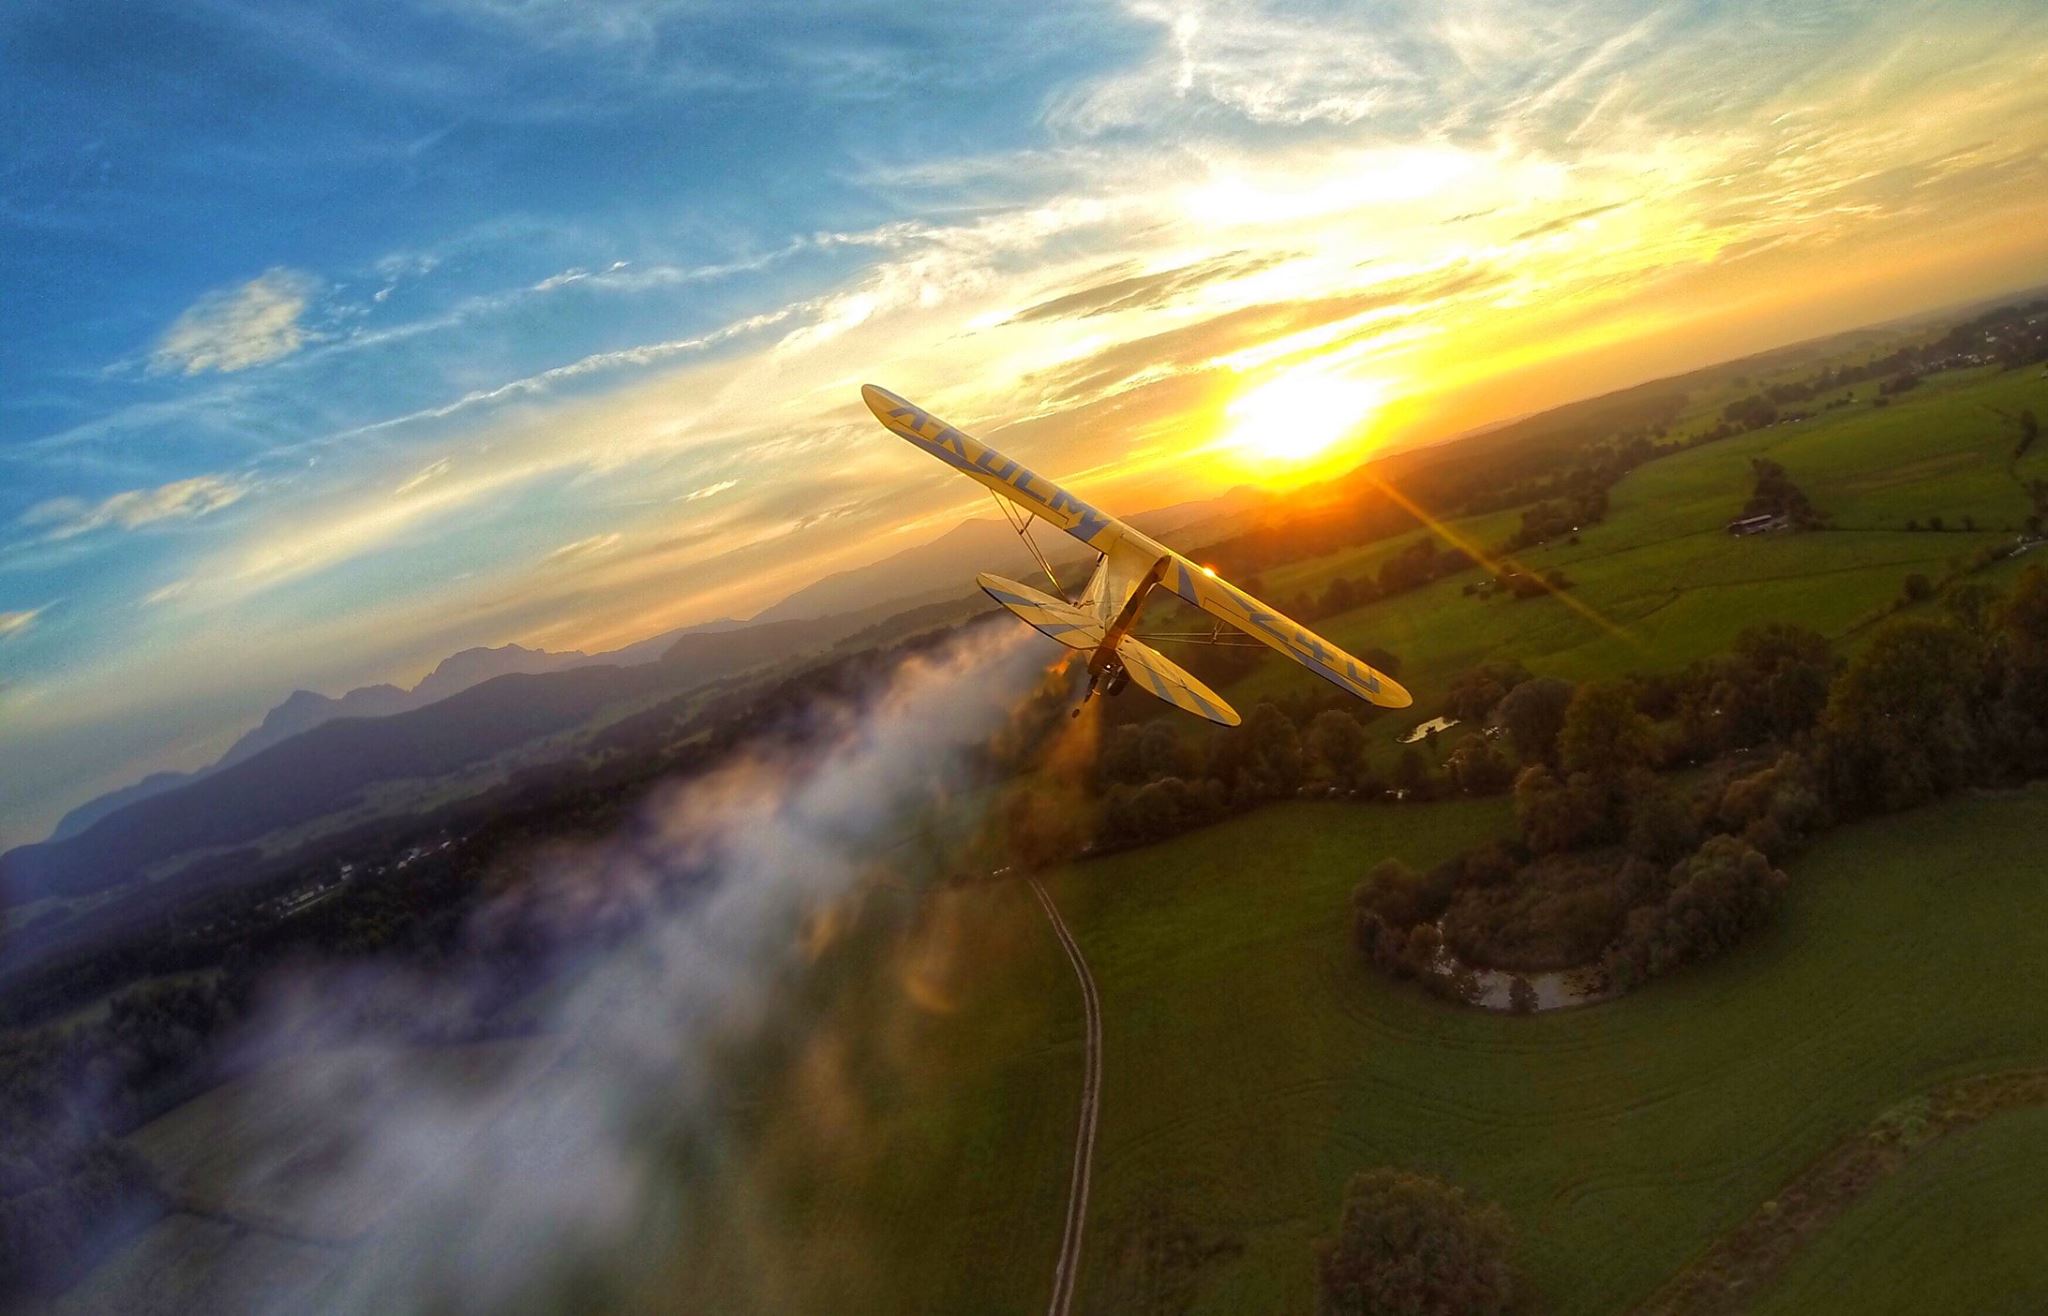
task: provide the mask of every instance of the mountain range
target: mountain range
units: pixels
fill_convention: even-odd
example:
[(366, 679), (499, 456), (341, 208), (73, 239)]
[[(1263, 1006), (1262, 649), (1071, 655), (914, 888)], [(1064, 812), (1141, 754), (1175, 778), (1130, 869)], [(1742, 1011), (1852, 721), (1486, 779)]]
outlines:
[(267, 712), (259, 725), (240, 736), (217, 761), (195, 770), (158, 772), (77, 806), (61, 819), (48, 839), (56, 842), (77, 835), (110, 814), (131, 804), (172, 791), (249, 759), (264, 750), (337, 718), (381, 718), (423, 707), (500, 676), (516, 674), (533, 675), (597, 664), (625, 667), (656, 661), (686, 635), (722, 633), (748, 624), (729, 618), (662, 633), (613, 651), (592, 655), (578, 651), (554, 652), (512, 644), (465, 649), (445, 659), (410, 689), (387, 683), (353, 689), (336, 698), (300, 688)]
[[(526, 742), (585, 724), (609, 703), (671, 694), (856, 637), (869, 641), (888, 637), (887, 619), (909, 608), (973, 594), (972, 572), (995, 569), (1029, 579), (1039, 568), (1012, 528), (998, 519), (968, 520), (937, 538), (871, 565), (821, 578), (746, 621), (724, 619), (680, 628), (605, 653), (553, 652), (513, 644), (466, 649), (446, 659), (410, 689), (387, 683), (357, 688), (337, 697), (297, 689), (213, 763), (192, 772), (158, 772), (71, 810), (46, 841), (0, 854), (0, 877), (15, 899), (120, 885), (155, 865), (198, 849), (234, 845), (349, 809), (377, 782), (429, 778), (471, 767)], [(1150, 534), (1216, 535), (1263, 503), (1264, 495), (1238, 489), (1219, 498), (1165, 508), (1132, 519)], [(1089, 552), (1069, 537), (1038, 527), (1037, 543), (1057, 568), (1073, 567)]]

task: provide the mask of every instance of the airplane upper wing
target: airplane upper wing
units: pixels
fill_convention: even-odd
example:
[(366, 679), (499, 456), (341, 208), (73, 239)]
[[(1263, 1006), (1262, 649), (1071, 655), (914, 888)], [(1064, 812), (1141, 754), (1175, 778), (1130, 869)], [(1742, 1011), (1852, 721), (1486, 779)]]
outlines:
[(861, 392), (870, 409), (887, 428), (1023, 508), (1121, 564), (1131, 582), (1141, 579), (1164, 556), (1168, 563), (1159, 583), (1198, 608), (1265, 643), (1360, 699), (1389, 708), (1408, 707), (1413, 698), (1398, 682), (1125, 523), (1096, 510), (1063, 489), (886, 389), (866, 384)]
[(862, 388), (863, 400), (886, 427), (1036, 516), (1102, 553), (1120, 542), (1124, 528), (1121, 522), (1100, 512), (1053, 483), (888, 390), (869, 384)]
[(1413, 697), (1393, 678), (1380, 672), (1296, 622), (1171, 550), (1163, 550), (1172, 561), (1160, 583), (1189, 603), (1265, 643), (1355, 696), (1382, 707), (1399, 708), (1411, 705)]

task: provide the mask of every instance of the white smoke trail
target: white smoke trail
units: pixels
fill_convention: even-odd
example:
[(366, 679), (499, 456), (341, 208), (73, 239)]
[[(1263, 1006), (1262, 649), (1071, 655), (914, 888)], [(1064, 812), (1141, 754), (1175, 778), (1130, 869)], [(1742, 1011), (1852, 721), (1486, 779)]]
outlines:
[[(577, 1266), (632, 1236), (656, 1236), (682, 1218), (688, 1192), (659, 1148), (717, 1123), (711, 1047), (757, 1028), (775, 1007), (777, 986), (801, 963), (797, 934), (805, 915), (849, 891), (906, 809), (949, 788), (966, 758), (1011, 716), (1043, 667), (1044, 649), (1005, 626), (969, 631), (929, 654), (907, 658), (864, 706), (828, 713), (825, 732), (797, 762), (755, 752), (650, 801), (636, 834), (544, 860), (541, 902), (618, 901), (646, 921), (545, 1016), (541, 1042), (441, 1049), (434, 1063), (417, 1063), (394, 1048), (340, 1048), (284, 1066), (288, 1086), (269, 1085), (250, 1140), (275, 1152), (247, 1152), (231, 1196), (246, 1217), (263, 1218), (265, 1197), (310, 1182), (318, 1198), (292, 1205), (291, 1229), (333, 1239), (363, 1233), (351, 1257), (317, 1289), (277, 1295), (276, 1309), (501, 1311), (568, 1283)], [(332, 1006), (332, 979), (275, 1012), (263, 1034), (303, 1040), (313, 1012)], [(443, 1008), (447, 984), (412, 977), (373, 988), (409, 1001), (421, 1017)]]

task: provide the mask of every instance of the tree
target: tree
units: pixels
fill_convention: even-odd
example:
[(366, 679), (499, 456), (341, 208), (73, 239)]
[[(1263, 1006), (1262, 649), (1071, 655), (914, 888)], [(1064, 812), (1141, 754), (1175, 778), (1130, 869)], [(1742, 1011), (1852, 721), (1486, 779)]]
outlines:
[(1428, 761), (1416, 746), (1410, 745), (1405, 747), (1397, 761), (1394, 776), (1394, 785), (1410, 798), (1426, 798), (1433, 793), (1434, 782)]
[(1496, 1204), (1475, 1202), (1463, 1190), (1422, 1174), (1383, 1168), (1358, 1173), (1347, 1186), (1335, 1234), (1317, 1243), (1318, 1311), (1325, 1316), (1497, 1316), (1512, 1309), (1523, 1285), (1511, 1262), (1513, 1239), (1507, 1216)]
[(1629, 820), (1626, 843), (1630, 853), (1650, 863), (1668, 865), (1693, 847), (1698, 840), (1698, 830), (1691, 808), (1683, 797), (1656, 775), (1645, 772), (1637, 774), (1630, 787)]
[(1100, 763), (1100, 773), (1104, 783), (1120, 783), (1135, 786), (1148, 780), (1145, 769), (1143, 746), (1143, 729), (1134, 725), (1126, 724), (1115, 727), (1104, 740)]
[(1347, 710), (1333, 708), (1320, 713), (1311, 723), (1305, 740), (1311, 756), (1336, 784), (1349, 785), (1355, 782), (1364, 757), (1366, 738), (1364, 729)]
[(1441, 914), (1450, 894), (1450, 882), (1435, 874), (1420, 874), (1398, 858), (1389, 857), (1374, 866), (1353, 893), (1354, 909), (1377, 918), (1393, 928), (1405, 929), (1434, 919)]
[(1511, 978), (1509, 992), (1509, 1002), (1511, 1010), (1518, 1014), (1527, 1014), (1535, 1012), (1539, 1008), (1540, 1000), (1536, 990), (1526, 977), (1516, 974)]
[(1242, 733), (1249, 747), (1248, 784), (1254, 798), (1269, 799), (1293, 793), (1300, 786), (1302, 775), (1302, 756), (1299, 736), (1292, 721), (1273, 703), (1261, 703), (1255, 708)]
[(1516, 780), (1514, 790), (1514, 811), (1525, 845), (1539, 855), (1563, 852), (1600, 841), (1610, 821), (1609, 795), (1590, 775), (1581, 773), (1562, 781), (1544, 765), (1526, 767)]
[(1895, 620), (1881, 629), (1835, 683), (1824, 717), (1830, 774), (1844, 799), (1891, 811), (1919, 803), (1959, 785), (1977, 745), (1971, 714), (1971, 696), (1980, 679), (1978, 655), (1968, 634), (1948, 623), (1916, 618)]
[(1544, 677), (1529, 680), (1518, 685), (1501, 701), (1498, 711), (1512, 738), (1517, 753), (1525, 764), (1547, 761), (1554, 753), (1566, 710), (1574, 695), (1570, 682)]
[(1820, 517), (1805, 493), (1794, 484), (1784, 467), (1768, 459), (1754, 458), (1751, 462), (1755, 490), (1744, 508), (1744, 516), (1770, 515), (1786, 517), (1792, 524), (1803, 527), (1818, 524)]
[(1934, 593), (1934, 587), (1931, 581), (1925, 574), (1916, 572), (1906, 575), (1902, 588), (1902, 598), (1906, 603), (1911, 604), (1922, 602), (1932, 597)]
[(1715, 689), (1715, 701), (1725, 719), (1724, 731), (1734, 744), (1751, 745), (1767, 739), (1790, 740), (1813, 728), (1825, 707), (1834, 662), (1827, 638), (1813, 631), (1779, 621), (1746, 628), (1736, 639), (1731, 660), (1725, 665), (1725, 681)]
[(1651, 745), (1649, 724), (1636, 709), (1630, 689), (1620, 682), (1588, 682), (1578, 688), (1565, 712), (1557, 739), (1557, 752), (1563, 770), (1569, 774), (1585, 773), (1599, 780), (1611, 780), (1646, 762)]
[(1771, 865), (1767, 857), (1740, 838), (1718, 834), (1707, 839), (1696, 853), (1672, 870), (1672, 889), (1661, 904), (1636, 909), (1630, 916), (1617, 948), (1607, 961), (1609, 969), (1625, 983), (1663, 974), (1678, 966), (1724, 952), (1771, 918), (1788, 883), (1785, 874)]
[(1466, 671), (1451, 680), (1443, 705), (1443, 715), (1456, 721), (1477, 723), (1483, 721), (1512, 689), (1529, 679), (1529, 673), (1517, 663), (1488, 663)]
[(1453, 785), (1462, 793), (1477, 796), (1493, 795), (1505, 791), (1514, 779), (1515, 771), (1484, 734), (1470, 733), (1461, 738), (1445, 762)]
[(1186, 777), (1194, 771), (1194, 758), (1173, 721), (1161, 718), (1148, 723), (1139, 736), (1139, 756), (1145, 780), (1159, 780), (1170, 777)]
[(1968, 580), (1954, 583), (1942, 593), (1941, 607), (1957, 625), (1972, 634), (1983, 635), (1989, 630), (1998, 596), (1997, 591), (1980, 581)]

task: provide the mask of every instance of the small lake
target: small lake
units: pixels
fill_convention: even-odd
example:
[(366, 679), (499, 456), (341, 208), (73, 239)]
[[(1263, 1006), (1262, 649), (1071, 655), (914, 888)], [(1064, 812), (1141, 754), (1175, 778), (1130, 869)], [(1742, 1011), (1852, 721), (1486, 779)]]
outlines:
[(1537, 1012), (1597, 1003), (1620, 994), (1602, 968), (1596, 964), (1562, 970), (1520, 973), (1466, 964), (1446, 947), (1440, 948), (1428, 971), (1436, 978), (1461, 982), (1458, 994), (1467, 1004), (1493, 1011), (1514, 1013), (1511, 990), (1516, 977), (1524, 978), (1535, 991)]

